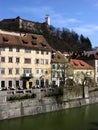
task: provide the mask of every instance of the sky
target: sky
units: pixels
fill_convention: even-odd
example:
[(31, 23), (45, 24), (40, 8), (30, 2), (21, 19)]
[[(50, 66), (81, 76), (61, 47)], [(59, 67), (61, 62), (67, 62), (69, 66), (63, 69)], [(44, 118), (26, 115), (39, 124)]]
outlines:
[(11, 18), (15, 18), (18, 16), (19, 16), (23, 19), (30, 20), (30, 21), (39, 22), (43, 23), (45, 20), (45, 16), (48, 14), (50, 17), (50, 24), (55, 27), (60, 29), (65, 28), (69, 29), (70, 31), (74, 31), (78, 34), (81, 35), (82, 33), (84, 37), (88, 37), (90, 40), (92, 44), (92, 47), (94, 47), (98, 46), (98, 6), (98, 0), (0, 0), (0, 21), (4, 19)]

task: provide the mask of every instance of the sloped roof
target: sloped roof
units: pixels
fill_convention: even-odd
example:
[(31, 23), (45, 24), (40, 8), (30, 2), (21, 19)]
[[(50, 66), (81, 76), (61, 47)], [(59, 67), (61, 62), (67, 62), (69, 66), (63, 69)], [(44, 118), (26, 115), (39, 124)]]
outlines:
[(44, 35), (32, 34), (26, 34), (28, 33), (24, 34), (20, 34), (20, 36), (11, 35), (7, 34), (1, 34), (0, 32), (0, 46), (13, 46), (11, 47), (17, 46), (18, 47), (29, 48), (43, 50), (52, 50), (52, 49), (49, 44), (48, 44), (46, 40), (43, 36)]
[(76, 69), (95, 69), (93, 67), (82, 60), (71, 59), (70, 62), (75, 68)]
[(52, 58), (51, 62), (54, 63), (63, 63), (67, 62), (67, 60), (63, 54), (59, 51), (56, 51), (53, 57)]
[(72, 59), (76, 59), (87, 60), (96, 60), (94, 59), (98, 60), (98, 51), (97, 50), (95, 51), (84, 51), (80, 52), (82, 51), (78, 52), (74, 52), (71, 56)]

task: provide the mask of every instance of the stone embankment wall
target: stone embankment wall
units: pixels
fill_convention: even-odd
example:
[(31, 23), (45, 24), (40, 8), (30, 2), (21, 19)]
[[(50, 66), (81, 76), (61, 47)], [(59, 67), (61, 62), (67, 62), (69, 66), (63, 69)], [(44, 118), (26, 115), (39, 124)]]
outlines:
[(37, 97), (33, 99), (22, 100), (18, 101), (6, 101), (6, 97), (7, 93), (5, 92), (0, 92), (0, 120), (7, 119), (9, 119), (19, 117), (33, 115), (43, 113), (55, 111), (71, 108), (76, 107), (82, 107), (80, 106), (96, 103), (98, 103), (98, 93), (97, 91), (90, 95), (90, 97), (86, 97), (85, 100), (83, 97), (82, 99), (80, 95), (79, 95), (75, 98), (76, 97), (72, 98), (74, 96), (72, 95), (68, 97), (68, 94), (66, 97), (66, 91), (65, 94), (63, 96), (55, 97), (56, 96), (42, 97), (40, 92), (39, 90), (35, 92), (37, 92)]

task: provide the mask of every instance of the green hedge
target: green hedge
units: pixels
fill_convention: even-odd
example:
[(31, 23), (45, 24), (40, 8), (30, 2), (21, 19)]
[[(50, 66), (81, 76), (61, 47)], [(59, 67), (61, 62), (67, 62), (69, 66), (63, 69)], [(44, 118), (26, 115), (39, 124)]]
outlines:
[(17, 100), (30, 99), (36, 98), (36, 94), (33, 93), (33, 94), (20, 95), (12, 95), (8, 97), (7, 96), (7, 101), (13, 101)]

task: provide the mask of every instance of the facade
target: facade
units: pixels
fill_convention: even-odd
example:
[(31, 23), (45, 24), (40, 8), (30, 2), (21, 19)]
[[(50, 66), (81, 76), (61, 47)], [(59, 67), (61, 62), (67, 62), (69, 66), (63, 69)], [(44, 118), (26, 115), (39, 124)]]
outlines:
[(95, 73), (94, 72), (94, 68), (82, 60), (71, 59), (70, 62), (71, 65), (72, 63), (73, 67), (73, 77), (74, 81), (78, 84), (81, 84), (82, 85), (85, 80), (88, 79), (90, 80), (88, 81), (93, 81), (94, 79)]
[(89, 57), (85, 59), (86, 62), (91, 65), (95, 68), (95, 81), (98, 85), (98, 48), (96, 46), (96, 49), (92, 51), (88, 52), (90, 51), (86, 52), (86, 57)]
[(50, 68), (51, 68), (51, 48), (45, 39), (42, 35), (22, 33), (23, 34), (16, 33), (16, 36), (15, 33), (6, 32), (6, 34), (2, 32), (1, 34), (0, 32), (0, 88), (16, 88), (18, 87), (29, 88), (33, 86), (40, 86), (42, 87), (47, 86), (50, 84), (51, 80)]
[(51, 65), (51, 71), (52, 69), (51, 74), (52, 85), (55, 86), (59, 86), (57, 87), (64, 85), (65, 83), (66, 75), (66, 71), (65, 73), (66, 69), (66, 65), (68, 61), (62, 53), (58, 51), (55, 51), (52, 58)]
[(96, 83), (98, 84), (98, 52), (97, 48), (91, 51), (87, 51), (75, 53), (73, 53), (72, 58), (77, 59), (83, 60), (84, 61), (88, 64), (92, 66), (93, 66), (93, 67), (95, 70), (95, 74), (94, 78)]

